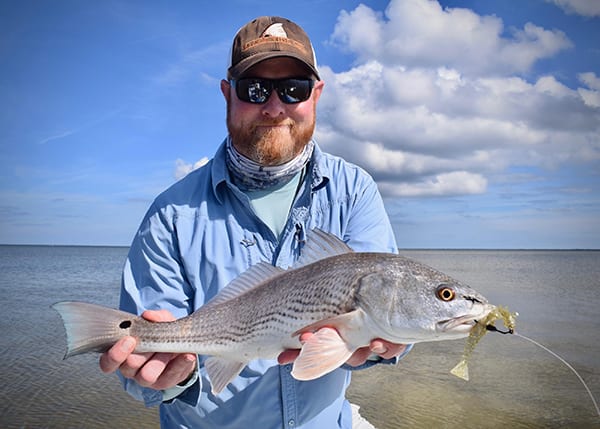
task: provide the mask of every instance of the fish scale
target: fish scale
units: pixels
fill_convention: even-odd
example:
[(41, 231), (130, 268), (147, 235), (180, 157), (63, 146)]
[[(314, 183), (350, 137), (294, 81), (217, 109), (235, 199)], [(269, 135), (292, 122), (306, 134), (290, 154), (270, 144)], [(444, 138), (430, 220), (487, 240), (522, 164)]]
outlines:
[[(284, 270), (262, 262), (251, 268), (229, 284), (212, 300), (190, 315), (172, 322), (154, 323), (124, 312), (84, 303), (62, 302), (54, 305), (61, 315), (67, 332), (68, 346), (66, 357), (91, 351), (104, 352), (126, 334), (137, 339), (136, 352), (189, 352), (210, 356), (205, 363), (215, 394), (223, 389), (251, 359), (273, 359), (284, 349), (301, 348), (300, 354), (294, 363), (293, 376), (301, 380), (317, 378), (341, 366), (357, 348), (367, 346), (375, 337), (396, 343), (410, 343), (462, 338), (467, 336), (477, 318), (483, 318), (493, 308), (486, 299), (471, 288), (427, 266), (395, 254), (377, 253), (356, 253), (335, 236), (318, 230), (312, 230), (299, 260), (291, 269)], [(301, 332), (315, 332), (303, 345), (299, 340)]]

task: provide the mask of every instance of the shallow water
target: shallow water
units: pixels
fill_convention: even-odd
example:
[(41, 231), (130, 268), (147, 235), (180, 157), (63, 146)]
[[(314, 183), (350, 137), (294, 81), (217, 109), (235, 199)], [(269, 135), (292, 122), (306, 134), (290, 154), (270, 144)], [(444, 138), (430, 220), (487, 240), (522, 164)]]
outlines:
[[(118, 302), (119, 277), (127, 248), (0, 246), (0, 295), (6, 314), (0, 321), (0, 370), (2, 382), (0, 389), (0, 427), (8, 428), (158, 428), (156, 410), (146, 408), (123, 392), (115, 376), (103, 375), (98, 369), (96, 355), (83, 355), (64, 361), (65, 341), (59, 315), (49, 308), (53, 302), (69, 299), (83, 300), (116, 307)], [(600, 421), (586, 392), (572, 372), (548, 353), (517, 337), (490, 333), (477, 346), (469, 364), (471, 381), (466, 382), (451, 375), (448, 371), (460, 360), (465, 340), (420, 344), (397, 366), (376, 368), (356, 373), (348, 396), (361, 406), (361, 412), (378, 428), (551, 428), (558, 427), (581, 428), (600, 427)], [(598, 400), (600, 393), (600, 345), (598, 341), (600, 290), (600, 252), (524, 251), (403, 251), (406, 255), (420, 260), (472, 285), (493, 303), (505, 305), (512, 311), (518, 311), (517, 330), (549, 347), (572, 364), (586, 381)]]
[(61, 360), (65, 351), (64, 331), (57, 313), (49, 307), (52, 303), (67, 299), (84, 300), (117, 307), (120, 272), (127, 252), (126, 248), (0, 246), (0, 295), (6, 314), (0, 321), (0, 375), (2, 382), (0, 389), (0, 427), (8, 428), (158, 428), (157, 412), (146, 408), (123, 392), (115, 376), (106, 376), (98, 370), (96, 355), (85, 355), (65, 361)]

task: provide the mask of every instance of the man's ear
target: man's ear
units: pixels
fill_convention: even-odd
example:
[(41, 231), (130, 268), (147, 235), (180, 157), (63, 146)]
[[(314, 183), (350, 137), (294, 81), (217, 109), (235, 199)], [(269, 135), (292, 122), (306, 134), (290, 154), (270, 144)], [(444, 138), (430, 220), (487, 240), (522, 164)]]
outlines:
[(220, 83), (220, 85), (221, 91), (227, 103), (231, 102), (230, 101), (231, 93), (231, 85), (227, 80), (223, 79), (222, 79)]
[(319, 99), (322, 92), (324, 85), (324, 83), (321, 79), (320, 81), (316, 81), (314, 86), (313, 89), (313, 96), (315, 103), (317, 103)]

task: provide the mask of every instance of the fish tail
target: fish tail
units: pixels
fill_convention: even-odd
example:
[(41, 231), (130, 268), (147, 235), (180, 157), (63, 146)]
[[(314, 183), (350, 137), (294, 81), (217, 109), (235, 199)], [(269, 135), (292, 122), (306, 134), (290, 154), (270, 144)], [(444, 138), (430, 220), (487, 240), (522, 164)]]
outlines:
[(105, 352), (121, 338), (129, 334), (129, 329), (132, 320), (138, 317), (129, 313), (97, 305), (82, 302), (64, 301), (53, 304), (52, 307), (60, 314), (66, 331), (67, 341), (67, 351), (63, 359), (76, 355), (91, 352)]

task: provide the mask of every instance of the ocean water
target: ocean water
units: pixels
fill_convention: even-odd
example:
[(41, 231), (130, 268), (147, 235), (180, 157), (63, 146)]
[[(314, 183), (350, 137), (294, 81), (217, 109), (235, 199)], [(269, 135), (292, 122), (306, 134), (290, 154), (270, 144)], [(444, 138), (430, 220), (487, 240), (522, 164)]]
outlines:
[[(82, 355), (63, 361), (65, 339), (59, 316), (49, 305), (60, 300), (81, 300), (117, 307), (119, 279), (127, 248), (94, 247), (0, 246), (0, 295), (4, 311), (0, 324), (0, 428), (158, 428), (156, 409), (148, 409), (123, 392), (115, 375), (102, 375), (97, 366), (98, 355)], [(348, 397), (361, 407), (361, 413), (378, 428), (600, 428), (600, 420), (588, 395), (576, 376), (562, 363), (545, 351), (516, 336), (489, 333), (477, 346), (469, 363), (471, 380), (467, 383), (448, 372), (461, 358), (465, 340), (420, 344), (397, 366), (382, 366), (355, 373)], [(517, 331), (543, 344), (568, 361), (585, 380), (596, 399), (600, 401), (600, 251), (436, 251), (401, 251), (406, 255), (426, 263), (471, 285), (495, 303), (518, 312)]]

